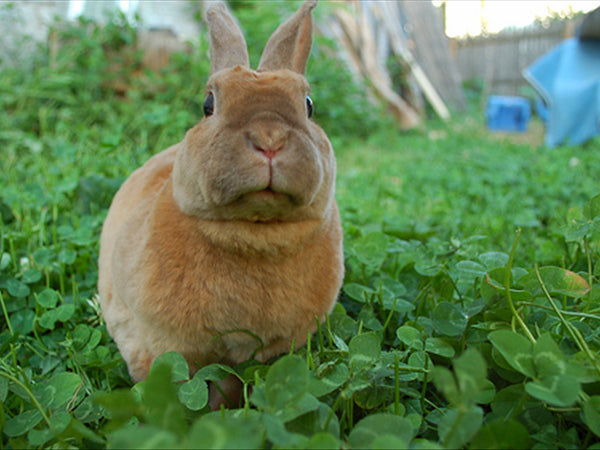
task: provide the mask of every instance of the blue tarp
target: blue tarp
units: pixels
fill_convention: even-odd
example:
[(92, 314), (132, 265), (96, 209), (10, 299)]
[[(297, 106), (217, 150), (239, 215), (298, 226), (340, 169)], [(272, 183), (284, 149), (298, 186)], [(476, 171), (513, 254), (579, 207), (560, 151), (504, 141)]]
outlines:
[(546, 103), (547, 109), (546, 132), (545, 140), (547, 146), (554, 147), (565, 142), (572, 145), (578, 145), (599, 134), (600, 134), (600, 39), (583, 39), (579, 36), (564, 41), (524, 70), (523, 75), (534, 87)]

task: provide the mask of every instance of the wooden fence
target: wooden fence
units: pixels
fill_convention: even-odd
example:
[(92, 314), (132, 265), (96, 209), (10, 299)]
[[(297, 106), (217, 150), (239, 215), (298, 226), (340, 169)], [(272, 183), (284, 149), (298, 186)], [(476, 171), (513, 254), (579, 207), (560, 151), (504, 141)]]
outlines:
[(463, 81), (476, 79), (483, 82), (485, 94), (518, 95), (523, 87), (528, 85), (522, 74), (523, 69), (557, 45), (564, 39), (573, 36), (575, 26), (573, 21), (553, 22), (549, 27), (545, 28), (541, 25), (521, 30), (504, 32), (491, 36), (452, 40), (451, 49)]

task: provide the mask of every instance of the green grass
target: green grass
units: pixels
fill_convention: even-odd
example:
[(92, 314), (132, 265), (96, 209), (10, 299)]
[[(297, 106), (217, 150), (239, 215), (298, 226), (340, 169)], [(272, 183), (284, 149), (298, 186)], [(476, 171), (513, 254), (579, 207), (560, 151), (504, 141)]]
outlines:
[[(163, 74), (130, 79), (132, 88), (124, 99), (113, 93), (108, 84), (114, 76), (98, 46), (131, 41), (127, 27), (104, 31), (88, 25), (66, 30), (80, 39), (66, 46), (54, 70), (42, 54), (32, 70), (4, 70), (0, 82), (0, 298), (0, 386), (2, 446), (8, 448), (196, 447), (399, 448), (600, 448), (599, 273), (598, 234), (600, 222), (598, 139), (582, 147), (543, 148), (539, 122), (524, 136), (489, 134), (479, 110), (456, 116), (450, 123), (431, 121), (417, 131), (401, 133), (366, 103), (354, 103), (349, 122), (339, 122), (339, 105), (330, 105), (339, 81), (321, 70), (314, 75), (317, 116), (333, 140), (338, 158), (337, 196), (344, 225), (347, 275), (337, 307), (306, 345), (264, 365), (252, 360), (237, 367), (207, 366), (190, 380), (185, 361), (177, 353), (162, 356), (145, 382), (132, 386), (122, 360), (105, 329), (96, 298), (98, 238), (112, 196), (125, 177), (156, 152), (180, 140), (201, 115), (202, 88), (200, 78), (206, 74), (205, 49), (177, 59)], [(244, 408), (210, 414), (207, 409), (207, 381), (221, 379), (233, 371), (245, 383)], [(369, 133), (352, 132), (362, 113)]]
[(597, 141), (584, 148), (562, 147), (552, 150), (541, 147), (540, 123), (533, 123), (529, 135), (515, 136), (488, 133), (481, 116), (456, 117), (450, 124), (429, 124), (427, 130), (402, 136), (395, 132), (377, 134), (366, 142), (347, 150), (342, 145), (338, 146), (339, 168), (338, 197), (347, 218), (354, 225), (400, 229), (407, 232), (417, 226), (435, 232), (437, 236), (462, 238), (478, 235), (486, 236), (485, 246), (507, 252), (513, 240), (515, 228), (523, 228), (523, 242), (517, 253), (529, 261), (559, 261), (564, 247), (558, 239), (549, 239), (560, 231), (565, 222), (569, 208), (583, 205), (599, 191), (594, 179), (600, 168), (600, 163), (593, 149)]

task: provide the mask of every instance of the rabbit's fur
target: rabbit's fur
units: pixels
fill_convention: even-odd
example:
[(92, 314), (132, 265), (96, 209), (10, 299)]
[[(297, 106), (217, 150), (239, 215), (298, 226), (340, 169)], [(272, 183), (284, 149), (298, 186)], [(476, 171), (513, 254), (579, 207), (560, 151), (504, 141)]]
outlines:
[(211, 74), (206, 90), (214, 96), (214, 111), (186, 133), (184, 140), (156, 155), (131, 175), (115, 196), (102, 230), (99, 263), (99, 291), (106, 324), (126, 363), (134, 381), (144, 380), (155, 357), (166, 351), (179, 351), (188, 361), (193, 372), (206, 363), (236, 364), (252, 357), (264, 361), (303, 343), (334, 305), (343, 277), (342, 233), (334, 193), (336, 166), (332, 148), (324, 132), (308, 118), (306, 98), (309, 89), (304, 72), (312, 40), (311, 12), (317, 1), (308, 1), (271, 36), (257, 70), (249, 69), (245, 38), (222, 3), (211, 7), (207, 13), (211, 42)]

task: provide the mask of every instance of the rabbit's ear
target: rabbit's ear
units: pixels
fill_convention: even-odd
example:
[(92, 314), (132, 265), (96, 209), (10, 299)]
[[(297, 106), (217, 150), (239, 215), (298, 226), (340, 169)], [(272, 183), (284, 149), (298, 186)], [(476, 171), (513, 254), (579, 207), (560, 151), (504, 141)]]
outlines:
[(210, 39), (211, 75), (221, 70), (240, 65), (249, 67), (249, 60), (247, 46), (242, 32), (234, 19), (229, 12), (224, 2), (211, 2), (206, 9), (206, 20), (208, 24)]
[(278, 27), (268, 41), (265, 48), (258, 67), (259, 71), (265, 71), (283, 69), (289, 69), (304, 75), (312, 43), (312, 10), (316, 7), (318, 0), (307, 0), (294, 15)]

